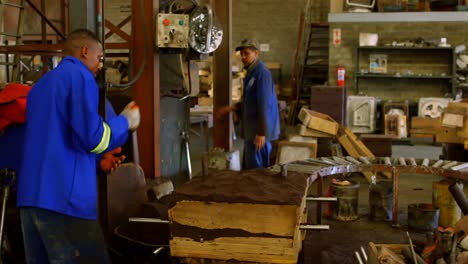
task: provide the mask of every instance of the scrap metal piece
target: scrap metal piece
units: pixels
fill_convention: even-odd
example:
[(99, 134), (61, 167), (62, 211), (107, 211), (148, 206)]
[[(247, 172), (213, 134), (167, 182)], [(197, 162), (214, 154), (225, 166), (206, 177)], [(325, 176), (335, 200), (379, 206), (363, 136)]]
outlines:
[(330, 226), (328, 225), (309, 225), (301, 224), (300, 226), (299, 224), (299, 229), (304, 230), (329, 230), (330, 228)]
[(337, 197), (306, 197), (306, 201), (314, 201), (329, 202), (333, 202), (338, 201)]
[(281, 169), (281, 173), (282, 177), (285, 177), (286, 179), (288, 172), (288, 163), (284, 163), (286, 164), (282, 164), (280, 165)]
[(167, 220), (160, 219), (156, 218), (149, 218), (133, 217), (129, 217), (129, 222), (133, 222), (150, 223), (159, 223), (168, 224), (171, 223)]

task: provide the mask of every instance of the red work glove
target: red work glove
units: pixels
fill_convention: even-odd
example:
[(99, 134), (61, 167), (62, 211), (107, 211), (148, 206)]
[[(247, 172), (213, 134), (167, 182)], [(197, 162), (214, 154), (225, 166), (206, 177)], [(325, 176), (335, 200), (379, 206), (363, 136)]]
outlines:
[(121, 147), (119, 147), (111, 151), (104, 153), (100, 161), (100, 166), (101, 170), (107, 173), (112, 172), (117, 168), (126, 157), (124, 155), (120, 156), (115, 156), (120, 153), (121, 153)]

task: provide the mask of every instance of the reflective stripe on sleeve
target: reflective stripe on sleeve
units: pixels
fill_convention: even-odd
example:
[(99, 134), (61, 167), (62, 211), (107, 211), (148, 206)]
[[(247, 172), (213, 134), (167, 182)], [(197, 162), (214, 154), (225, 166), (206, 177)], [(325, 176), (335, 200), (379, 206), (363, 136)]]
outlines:
[(98, 154), (102, 153), (103, 152), (108, 148), (110, 140), (111, 134), (111, 130), (109, 126), (104, 122), (103, 121), (103, 126), (104, 128), (102, 137), (100, 142), (91, 152)]

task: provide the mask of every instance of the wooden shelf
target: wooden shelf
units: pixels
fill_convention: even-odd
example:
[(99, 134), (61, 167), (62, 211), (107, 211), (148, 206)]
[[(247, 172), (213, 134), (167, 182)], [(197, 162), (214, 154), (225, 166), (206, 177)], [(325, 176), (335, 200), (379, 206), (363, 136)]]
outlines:
[(421, 75), (423, 76), (413, 75), (401, 75), (399, 76), (391, 74), (371, 74), (373, 73), (367, 74), (357, 73), (354, 75), (358, 78), (381, 78), (400, 79), (439, 79), (450, 80), (454, 77), (450, 75), (446, 76), (427, 76)]
[(328, 23), (355, 23), (357, 22), (362, 23), (389, 22), (387, 23), (404, 22), (468, 22), (468, 12), (464, 11), (458, 11), (454, 12), (384, 12), (362, 13), (328, 13)]

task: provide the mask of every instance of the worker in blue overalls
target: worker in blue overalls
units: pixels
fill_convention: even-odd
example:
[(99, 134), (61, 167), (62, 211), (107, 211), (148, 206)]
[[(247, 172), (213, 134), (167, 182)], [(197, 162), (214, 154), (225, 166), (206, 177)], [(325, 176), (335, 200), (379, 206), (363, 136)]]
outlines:
[[(17, 204), (20, 210), (27, 263), (110, 263), (103, 236), (97, 218), (96, 157), (101, 154), (117, 148), (127, 140), (128, 131), (138, 128), (140, 121), (140, 113), (135, 104), (128, 105), (120, 115), (106, 121), (98, 114), (98, 88), (94, 77), (98, 72), (103, 54), (102, 45), (93, 33), (83, 28), (70, 33), (65, 43), (65, 56), (57, 67), (43, 76), (31, 90), (28, 95), (23, 159), (18, 181)], [(110, 167), (119, 162), (119, 158), (112, 160)]]
[(243, 162), (242, 169), (252, 169), (270, 166), (270, 156), (272, 149), (271, 141), (278, 139), (280, 132), (280, 124), (277, 98), (271, 73), (264, 63), (259, 58), (259, 43), (254, 39), (243, 39), (235, 51), (240, 51), (242, 62), (247, 73), (243, 83), (243, 93), (241, 102), (232, 106), (226, 106), (219, 109), (217, 113), (218, 117), (232, 111), (237, 113), (241, 120), (241, 135), (244, 139)]

